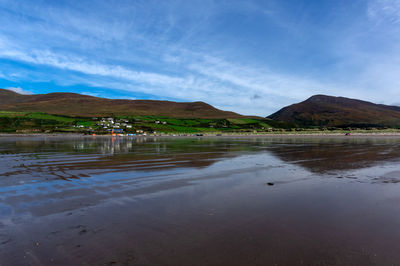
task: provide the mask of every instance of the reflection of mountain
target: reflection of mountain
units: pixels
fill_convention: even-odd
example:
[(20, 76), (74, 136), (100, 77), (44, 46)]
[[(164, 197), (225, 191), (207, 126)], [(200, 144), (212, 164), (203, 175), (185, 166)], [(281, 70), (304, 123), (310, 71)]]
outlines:
[(123, 171), (144, 171), (163, 170), (175, 168), (186, 168), (207, 167), (218, 161), (245, 153), (257, 153), (266, 151), (286, 162), (299, 165), (315, 172), (322, 172), (332, 170), (341, 170), (356, 169), (370, 166), (390, 160), (397, 160), (400, 156), (400, 142), (394, 139), (378, 138), (374, 139), (368, 138), (290, 138), (210, 139), (180, 138), (182, 139), (130, 138), (88, 137), (86, 138), (59, 138), (38, 140), (26, 139), (19, 139), (2, 143), (0, 150), (0, 168), (0, 176), (26, 175), (29, 179), (35, 176), (67, 179), (85, 177), (94, 174), (109, 173)]
[(106, 172), (158, 170), (185, 167), (206, 167), (224, 158), (236, 156), (235, 151), (252, 149), (244, 145), (233, 145), (231, 141), (206, 139), (207, 140), (193, 139), (165, 139), (161, 141), (155, 138), (119, 138), (100, 137), (96, 138), (86, 138), (70, 139), (66, 138), (46, 140), (19, 139), (11, 142), (4, 142), (0, 151), (0, 157), (4, 161), (8, 160), (8, 155), (14, 158), (14, 154), (18, 154), (18, 160), (14, 161), (12, 167), (5, 167), (0, 172), (0, 176), (7, 176), (23, 174), (34, 175), (40, 174), (41, 176), (48, 175), (66, 179), (83, 177)]
[(320, 173), (330, 171), (357, 169), (373, 166), (377, 164), (381, 164), (388, 161), (400, 160), (400, 144), (399, 140), (393, 139), (378, 138), (374, 139), (369, 138), (349, 139), (340, 138), (332, 139), (321, 138), (319, 139), (296, 139), (286, 139), (283, 143), (271, 146), (268, 149), (273, 155), (286, 162), (301, 166), (313, 172)]
[(109, 199), (130, 198), (136, 195), (148, 194), (189, 185), (191, 180), (195, 180), (202, 167), (207, 167), (220, 160), (238, 155), (240, 150), (249, 148), (245, 145), (236, 145), (228, 140), (194, 139), (176, 139), (132, 138), (89, 137), (85, 138), (36, 138), (0, 139), (0, 189), (1, 193), (0, 214), (5, 203), (17, 213), (28, 212), (35, 216), (40, 216), (65, 212), (67, 210), (72, 212), (85, 206), (94, 206)]
[[(400, 142), (393, 139), (363, 139), (341, 138), (332, 139), (324, 138), (241, 138), (231, 139), (219, 138), (211, 139), (181, 138), (177, 139), (131, 138), (89, 137), (85, 138), (36, 138), (0, 139), (0, 181), (1, 197), (0, 214), (3, 203), (12, 207), (17, 214), (27, 211), (36, 216), (45, 215), (77, 210), (85, 206), (93, 206), (109, 199), (127, 198), (189, 185), (193, 181), (199, 178), (222, 177), (238, 173), (253, 175), (257, 169), (265, 169), (264, 160), (268, 167), (271, 154), (282, 160), (278, 165), (295, 164), (317, 173), (321, 173), (331, 170), (344, 170), (361, 168), (391, 160), (398, 160), (400, 156)], [(220, 169), (218, 165), (210, 171), (200, 169), (222, 160), (249, 153), (255, 156), (243, 160), (243, 166), (240, 158), (233, 160)]]

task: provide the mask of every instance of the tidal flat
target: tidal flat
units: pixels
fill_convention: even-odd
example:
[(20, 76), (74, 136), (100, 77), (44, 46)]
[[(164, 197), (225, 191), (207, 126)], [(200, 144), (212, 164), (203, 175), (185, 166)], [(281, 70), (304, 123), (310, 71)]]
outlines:
[(0, 266), (21, 265), (399, 265), (400, 258), (400, 137), (309, 137), (171, 138), (51, 137), (40, 136), (36, 137), (0, 137)]

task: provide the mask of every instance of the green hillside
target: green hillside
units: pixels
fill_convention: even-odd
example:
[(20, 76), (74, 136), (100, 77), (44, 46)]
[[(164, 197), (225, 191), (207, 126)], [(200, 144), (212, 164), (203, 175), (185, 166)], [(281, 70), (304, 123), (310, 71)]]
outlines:
[[(284, 124), (271, 120), (262, 118), (258, 119), (243, 118), (227, 119), (180, 118), (174, 118), (162, 116), (128, 116), (106, 117), (94, 117), (90, 118), (82, 117), (73, 117), (45, 114), (47, 113), (29, 112), (20, 112), (0, 111), (0, 132), (17, 133), (39, 132), (82, 133), (110, 134), (110, 131), (117, 128), (125, 133), (170, 133), (200, 133), (211, 132), (215, 133), (232, 132), (265, 132), (277, 130), (277, 128), (288, 127)], [(114, 124), (107, 123), (108, 119), (112, 119)]]

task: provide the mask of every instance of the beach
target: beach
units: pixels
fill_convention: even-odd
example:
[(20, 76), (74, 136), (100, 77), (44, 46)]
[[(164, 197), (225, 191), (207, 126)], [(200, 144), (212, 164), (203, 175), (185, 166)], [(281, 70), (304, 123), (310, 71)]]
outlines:
[(400, 142), (397, 137), (381, 136), (337, 136), (211, 137), (114, 137), (47, 136), (0, 138), (0, 265), (240, 265), (391, 265), (400, 260), (398, 247), (400, 216), (398, 209), (400, 177)]

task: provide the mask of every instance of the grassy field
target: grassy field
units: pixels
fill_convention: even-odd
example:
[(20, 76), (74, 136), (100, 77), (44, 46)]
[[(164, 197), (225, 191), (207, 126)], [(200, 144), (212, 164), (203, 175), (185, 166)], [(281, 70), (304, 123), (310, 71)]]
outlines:
[(158, 116), (121, 116), (117, 119), (126, 119), (132, 122), (135, 128), (149, 131), (166, 132), (192, 133), (201, 132), (241, 132), (266, 131), (278, 128), (289, 128), (289, 125), (266, 119), (261, 118), (259, 119), (241, 118), (229, 119), (219, 119), (183, 118), (174, 118)]
[[(331, 133), (344, 134), (348, 132), (357, 133), (398, 133), (400, 131), (395, 129), (379, 129), (373, 128), (365, 129), (349, 128), (345, 129), (331, 128), (295, 128), (290, 125), (267, 119), (246, 118), (224, 119), (177, 118), (164, 117), (160, 116), (120, 116), (113, 118), (116, 123), (120, 123), (124, 133), (156, 133), (177, 134), (211, 133), (215, 134), (222, 133), (266, 134), (270, 133), (289, 134), (324, 134)], [(29, 133), (33, 132), (60, 133), (84, 133), (109, 134), (114, 125), (105, 125), (101, 122), (102, 118), (84, 118), (63, 116), (34, 112), (16, 112), (0, 111), (0, 132), (11, 133)], [(123, 126), (121, 125), (126, 123), (129, 127)]]
[[(263, 131), (272, 130), (283, 126), (277, 126), (275, 122), (271, 121), (272, 126), (267, 119), (251, 119), (247, 118), (227, 119), (174, 118), (157, 116), (120, 116), (114, 118), (115, 122), (124, 122), (132, 127), (130, 128), (123, 128), (125, 132), (130, 133), (140, 132), (179, 133), (230, 132), (246, 132)], [(94, 132), (102, 134), (109, 133), (100, 122), (102, 118), (82, 118), (54, 115), (44, 113), (32, 112), (16, 112), (0, 111), (0, 132)], [(113, 128), (108, 125), (108, 129)]]
[(26, 112), (16, 112), (0, 111), (0, 132), (10, 132), (8, 133), (17, 132), (78, 132), (80, 131), (73, 127), (79, 123), (91, 122), (86, 119), (73, 118), (69, 117), (34, 112), (32, 113)]

